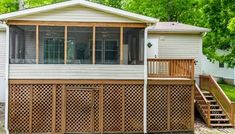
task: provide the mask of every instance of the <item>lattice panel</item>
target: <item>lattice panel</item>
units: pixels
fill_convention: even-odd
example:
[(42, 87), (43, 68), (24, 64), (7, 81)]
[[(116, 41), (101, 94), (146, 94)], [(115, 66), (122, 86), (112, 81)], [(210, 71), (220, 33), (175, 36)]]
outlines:
[(191, 86), (171, 86), (170, 99), (171, 99), (170, 118), (170, 126), (171, 130), (190, 130), (193, 125), (191, 123), (191, 117), (194, 116), (193, 111), (191, 111), (191, 97), (192, 93)]
[(104, 129), (103, 127), (104, 132), (110, 132), (121, 131), (122, 129), (122, 93), (122, 86), (120, 85), (104, 85), (104, 119), (103, 124), (104, 122)]
[[(83, 133), (88, 132), (101, 132), (102, 129), (105, 132), (130, 132), (139, 133), (143, 132), (143, 85), (136, 85), (132, 84), (128, 85), (116, 84), (75, 84), (65, 85), (65, 89), (62, 89), (63, 85), (56, 85), (56, 102), (53, 103), (53, 84), (19, 85), (10, 85), (9, 112), (9, 127), (11, 132), (17, 132), (30, 133), (30, 129), (34, 133), (51, 133), (52, 129), (61, 134), (62, 122), (62, 90), (65, 90), (66, 94), (65, 103), (66, 103), (65, 132)], [(171, 131), (183, 131), (187, 130), (191, 131), (193, 127), (191, 120), (193, 115), (192, 107), (192, 86), (180, 85), (148, 85), (147, 93), (148, 97), (148, 101), (147, 126), (148, 132)], [(52, 125), (53, 113), (53, 104), (55, 104), (55, 126)], [(100, 103), (102, 99), (103, 104)]]
[(99, 132), (99, 126), (100, 128), (99, 124), (100, 118), (99, 120), (100, 116), (100, 101), (99, 94), (99, 90), (95, 90), (93, 91), (94, 95), (94, 132)]
[(143, 85), (125, 85), (125, 91), (124, 89), (125, 97), (125, 126), (125, 131), (128, 132), (143, 132)]
[(57, 85), (56, 88), (56, 124), (55, 128), (56, 127), (55, 129), (57, 133), (61, 132), (61, 125), (62, 125), (61, 123), (62, 119), (61, 121), (62, 113), (62, 85)]
[(66, 99), (66, 132), (91, 132), (92, 113), (92, 91), (80, 90), (67, 90), (66, 93), (67, 94)]
[(33, 85), (33, 94), (32, 98), (33, 102), (32, 113), (32, 132), (35, 133), (51, 132), (52, 122), (52, 90), (53, 86), (51, 85)]
[(147, 94), (147, 103), (148, 101), (147, 108), (147, 128), (148, 132), (164, 131), (168, 129), (167, 126), (168, 125), (167, 118), (168, 112), (167, 108), (168, 102), (168, 86), (166, 85), (148, 85)]
[(30, 85), (11, 85), (9, 86), (10, 92), (9, 90), (10, 95), (9, 108), (9, 128), (11, 133), (18, 132), (26, 133), (30, 132), (30, 117), (29, 119), (30, 112)]

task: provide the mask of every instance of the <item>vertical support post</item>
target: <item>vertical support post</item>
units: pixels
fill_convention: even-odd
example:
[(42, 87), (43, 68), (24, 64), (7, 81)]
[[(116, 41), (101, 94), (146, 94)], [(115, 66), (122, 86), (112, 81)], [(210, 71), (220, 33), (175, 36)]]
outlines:
[(69, 27), (65, 26), (64, 35), (64, 64), (67, 64), (67, 46), (68, 48), (67, 43), (67, 37), (68, 39), (67, 35), (68, 36), (67, 32), (68, 34), (68, 29), (67, 28)]
[(36, 28), (36, 64), (39, 64), (39, 25), (37, 25)]
[(95, 132), (94, 131), (94, 117), (95, 119), (94, 114), (94, 90), (91, 90), (91, 133)]
[(194, 83), (191, 88), (191, 126), (190, 126), (193, 132), (194, 130), (194, 119), (195, 121), (194, 116), (194, 110), (195, 112), (194, 108), (194, 104), (195, 90), (195, 85), (194, 87), (195, 83), (195, 80)]
[(211, 92), (212, 81), (210, 75), (208, 78), (208, 91)]
[(169, 60), (168, 65), (169, 75), (171, 78), (172, 74), (172, 67), (171, 63), (172, 65), (172, 60)]
[(194, 66), (194, 59), (192, 59), (191, 63), (192, 61), (191, 66), (192, 66), (191, 69), (191, 79), (194, 79), (194, 69), (195, 71)]
[(124, 134), (125, 130), (125, 85), (122, 85), (122, 131)]
[(29, 128), (29, 133), (31, 134), (32, 132), (32, 114), (33, 100), (33, 85), (30, 85), (30, 108), (29, 115), (30, 113), (29, 118), (30, 121), (29, 122), (30, 127)]
[(121, 26), (120, 29), (120, 64), (124, 64), (123, 61), (123, 50), (124, 52), (123, 47), (123, 26)]
[(211, 124), (210, 126), (210, 102), (208, 102), (207, 105), (207, 125), (210, 129)]
[(234, 122), (235, 118), (234, 120), (234, 116), (235, 104), (233, 101), (230, 106), (231, 108), (231, 115), (230, 116), (231, 120), (230, 118), (232, 126), (234, 126), (235, 123)]
[(62, 118), (61, 128), (62, 134), (66, 133), (65, 132), (66, 126), (66, 89), (64, 84), (62, 87), (62, 116), (61, 120)]
[(95, 64), (96, 64), (96, 60), (95, 62), (96, 56), (96, 27), (94, 24), (93, 29), (93, 43), (92, 47), (93, 45), (92, 50), (92, 63)]
[(167, 128), (169, 132), (171, 128), (170, 127), (170, 108), (171, 104), (170, 100), (171, 96), (170, 94), (171, 90), (171, 87), (172, 86), (168, 85), (167, 98)]
[(55, 129), (56, 125), (56, 86), (54, 83), (52, 91), (52, 134), (55, 134), (56, 132), (56, 127)]
[(99, 129), (101, 134), (103, 134), (103, 92), (104, 94), (103, 89), (103, 85), (101, 85), (101, 87), (99, 95), (100, 105), (99, 103), (100, 106), (99, 111), (100, 109), (99, 114), (100, 112), (99, 117)]

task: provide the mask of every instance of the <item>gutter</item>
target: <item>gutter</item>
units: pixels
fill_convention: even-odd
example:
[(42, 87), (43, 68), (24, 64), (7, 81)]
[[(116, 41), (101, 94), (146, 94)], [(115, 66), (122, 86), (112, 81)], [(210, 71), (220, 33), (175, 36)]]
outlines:
[(9, 27), (6, 23), (5, 25), (5, 22), (0, 22), (0, 26), (5, 27), (6, 29), (6, 51), (5, 49), (6, 53), (6, 57), (5, 61), (6, 59), (5, 70), (5, 81), (6, 86), (5, 90), (6, 90), (5, 94), (6, 92), (5, 97), (5, 128), (4, 126), (6, 134), (9, 134), (8, 125), (8, 100), (9, 96), (8, 92), (9, 94), (8, 87), (8, 80), (9, 72), (8, 74), (9, 66), (9, 52), (8, 54), (9, 50)]
[(147, 74), (148, 76), (147, 69), (147, 55), (148, 57), (147, 52), (148, 36), (148, 32), (151, 27), (149, 26), (145, 28), (144, 35), (144, 125), (143, 123), (144, 127), (144, 134), (147, 134), (147, 86), (148, 78)]

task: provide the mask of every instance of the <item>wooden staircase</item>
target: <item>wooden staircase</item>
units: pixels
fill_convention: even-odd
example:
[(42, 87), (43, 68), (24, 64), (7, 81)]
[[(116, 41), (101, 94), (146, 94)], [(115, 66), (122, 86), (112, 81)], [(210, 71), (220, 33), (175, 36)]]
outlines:
[[(221, 128), (234, 127), (234, 107), (235, 109), (234, 103), (231, 102), (224, 93), (223, 91), (216, 82), (211, 76), (207, 76), (208, 80), (206, 84), (205, 82), (207, 81), (200, 81), (201, 89), (197, 86), (199, 85), (195, 85), (195, 100), (196, 104), (195, 105), (196, 107), (203, 119), (206, 123), (208, 127), (213, 128)], [(205, 84), (208, 88), (203, 87), (201, 84)]]

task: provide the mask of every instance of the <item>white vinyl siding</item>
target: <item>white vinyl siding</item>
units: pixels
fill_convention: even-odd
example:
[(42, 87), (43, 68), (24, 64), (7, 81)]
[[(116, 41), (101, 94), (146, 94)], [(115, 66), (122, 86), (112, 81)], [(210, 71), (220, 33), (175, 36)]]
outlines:
[(6, 32), (0, 29), (0, 102), (5, 102), (5, 94), (6, 84), (5, 73), (6, 69), (5, 71), (6, 57)]
[(192, 58), (196, 60), (197, 61), (197, 65), (195, 67), (195, 74), (196, 78), (200, 73), (201, 75), (201, 65), (202, 47), (202, 39), (201, 35), (197, 35), (175, 34), (155, 34), (156, 38), (159, 38), (159, 53), (158, 57), (161, 58), (180, 59), (188, 59)]
[(0, 31), (0, 77), (5, 77), (5, 70), (6, 56), (6, 51), (5, 53), (6, 49), (6, 35), (5, 31)]
[(54, 65), (36, 64), (32, 65), (26, 64), (11, 64), (10, 67), (10, 74), (9, 78), (12, 79), (143, 79), (144, 77), (144, 66), (142, 65), (80, 65), (82, 64), (76, 65), (72, 65), (66, 64), (68, 65), (58, 64)]
[(68, 21), (87, 22), (119, 22), (136, 23), (140, 23), (140, 21), (139, 21), (116, 15), (100, 11), (94, 9), (81, 6), (77, 5), (79, 6), (75, 6), (58, 9), (50, 11), (43, 12), (25, 16), (17, 17), (19, 18), (14, 18), (14, 20), (24, 20), (43, 21)]

